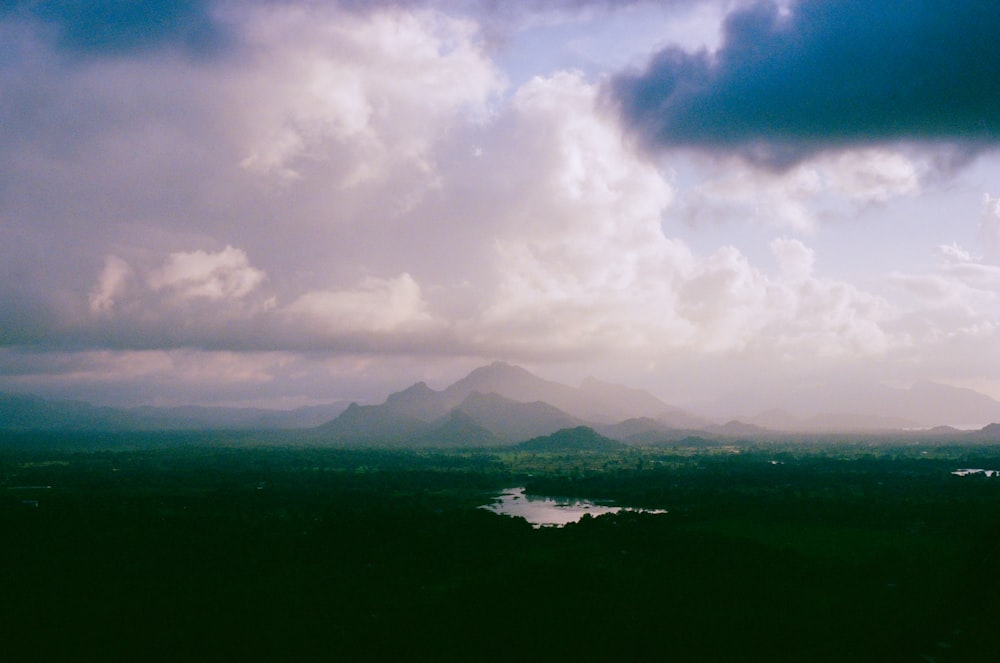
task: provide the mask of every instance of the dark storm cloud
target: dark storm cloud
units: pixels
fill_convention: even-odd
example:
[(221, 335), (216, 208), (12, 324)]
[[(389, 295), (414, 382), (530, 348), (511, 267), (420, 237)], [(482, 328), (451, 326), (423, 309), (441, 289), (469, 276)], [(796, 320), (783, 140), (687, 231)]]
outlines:
[(620, 74), (610, 85), (611, 98), (618, 104), (625, 123), (652, 149), (675, 146), (699, 147), (714, 151), (736, 151), (760, 163), (781, 167), (822, 149), (888, 141), (951, 142), (974, 148), (1000, 141), (1000, 49), (996, 45), (996, 30), (1000, 23), (1000, 3), (975, 0), (801, 0), (784, 12), (773, 2), (758, 2), (734, 11), (725, 20), (722, 47), (715, 53), (689, 53), (670, 47), (655, 55), (644, 71)]
[(111, 55), (130, 54), (167, 46), (180, 48), (191, 53), (202, 54), (210, 52), (217, 48), (223, 40), (223, 33), (209, 14), (208, 3), (201, 0), (75, 0), (0, 0), (0, 18), (39, 21), (55, 30), (60, 47), (78, 54)]

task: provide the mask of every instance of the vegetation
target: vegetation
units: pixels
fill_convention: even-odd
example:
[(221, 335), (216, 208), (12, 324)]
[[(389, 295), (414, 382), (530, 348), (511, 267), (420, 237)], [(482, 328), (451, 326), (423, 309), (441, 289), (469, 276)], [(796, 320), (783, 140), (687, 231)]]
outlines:
[[(0, 441), (0, 569), (4, 659), (13, 661), (178, 659), (381, 660), (732, 660), (843, 661), (992, 660), (1000, 583), (1000, 477), (951, 475), (959, 467), (1000, 468), (1000, 448), (920, 445), (872, 446), (865, 442), (753, 444), (615, 450), (533, 452), (516, 449), (418, 450), (332, 449), (243, 434), (158, 436), (9, 436)], [(500, 489), (523, 484), (530, 493), (612, 499), (620, 505), (666, 509), (666, 516), (621, 511), (559, 529), (542, 529), (479, 509)]]
[(591, 452), (613, 452), (623, 450), (627, 447), (624, 443), (608, 438), (597, 433), (591, 428), (584, 426), (578, 426), (561, 430), (549, 435), (531, 439), (516, 445), (518, 450), (533, 452), (570, 452), (574, 451)]

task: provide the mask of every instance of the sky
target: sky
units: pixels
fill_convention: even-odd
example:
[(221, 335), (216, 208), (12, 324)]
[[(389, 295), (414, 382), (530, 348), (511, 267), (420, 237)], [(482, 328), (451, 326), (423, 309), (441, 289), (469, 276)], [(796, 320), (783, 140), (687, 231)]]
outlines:
[(681, 406), (811, 385), (909, 385), (925, 379), (1000, 395), (1000, 57), (992, 32), (1000, 22), (1000, 4), (972, 0), (675, 0), (647, 1), (320, 0), (1, 0), (0, 5), (0, 390), (114, 405), (249, 405), (287, 408), (344, 399), (374, 402), (420, 379), (439, 389), (494, 359), (516, 363), (552, 379), (575, 382), (589, 375), (646, 389)]

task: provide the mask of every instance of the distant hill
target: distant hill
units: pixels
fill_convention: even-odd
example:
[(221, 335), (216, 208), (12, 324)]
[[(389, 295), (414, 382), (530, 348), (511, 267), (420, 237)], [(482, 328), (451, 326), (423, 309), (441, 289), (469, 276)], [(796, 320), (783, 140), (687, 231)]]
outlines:
[(734, 438), (738, 437), (757, 438), (765, 436), (772, 431), (764, 427), (736, 420), (732, 420), (724, 424), (705, 427), (704, 431), (717, 435)]
[(972, 435), (978, 438), (991, 441), (1000, 441), (1000, 423), (991, 423), (977, 431), (973, 431)]
[(134, 418), (138, 427), (161, 430), (178, 430), (226, 429), (247, 430), (300, 429), (314, 427), (338, 415), (346, 409), (349, 403), (340, 402), (322, 405), (301, 407), (291, 410), (274, 410), (259, 408), (237, 408), (196, 406), (164, 407), (142, 406), (126, 409), (121, 412)]
[(751, 424), (759, 426), (766, 429), (787, 431), (801, 430), (804, 428), (802, 420), (781, 409), (774, 408), (745, 419)]
[(480, 425), (471, 417), (459, 409), (454, 409), (443, 417), (428, 431), (407, 440), (407, 445), (415, 447), (445, 447), (452, 448), (475, 447), (490, 447), (503, 445), (505, 440), (494, 434), (489, 430)]
[(457, 447), (510, 444), (579, 424), (579, 420), (552, 406), (538, 401), (527, 403), (511, 400), (494, 393), (484, 394), (474, 391), (460, 403), (439, 415), (451, 399), (442, 392), (433, 391), (421, 383), (391, 396), (382, 405), (362, 405), (353, 404), (336, 418), (318, 427), (315, 432), (330, 442), (355, 445), (365, 445), (450, 446)]
[(715, 424), (712, 420), (692, 414), (683, 410), (677, 409), (668, 412), (657, 417), (657, 421), (669, 428), (674, 429), (700, 429)]
[(749, 425), (760, 429), (757, 434), (764, 434), (768, 431), (801, 432), (816, 433), (841, 431), (848, 432), (902, 431), (919, 428), (920, 424), (915, 421), (892, 416), (876, 414), (867, 414), (855, 412), (824, 412), (804, 417), (796, 417), (783, 410), (773, 409), (749, 418)]
[(612, 439), (630, 444), (639, 439), (657, 439), (671, 433), (674, 429), (651, 417), (635, 417), (617, 423), (598, 426), (593, 427), (601, 434)]
[(635, 417), (679, 416), (683, 412), (666, 404), (645, 391), (603, 382), (589, 378), (578, 388), (540, 378), (523, 368), (502, 362), (495, 363), (475, 369), (469, 375), (446, 388), (442, 393), (449, 404), (457, 405), (474, 392), (485, 394), (494, 393), (509, 399), (521, 402), (541, 401), (561, 410), (577, 419), (591, 422), (612, 423)]
[(315, 432), (321, 433), (326, 440), (344, 444), (359, 445), (398, 445), (413, 437), (426, 433), (432, 429), (430, 423), (402, 413), (397, 413), (383, 405), (360, 405), (353, 403), (336, 418), (318, 427)]
[(452, 406), (447, 401), (440, 392), (434, 391), (423, 382), (419, 382), (404, 390), (391, 394), (381, 407), (394, 415), (407, 417), (424, 421), (432, 421), (446, 414)]
[(919, 381), (899, 396), (901, 403), (886, 411), (896, 416), (917, 421), (925, 425), (982, 426), (994, 421), (1000, 421), (1000, 402), (974, 390), (935, 383), (927, 381)]
[(614, 422), (638, 418), (652, 418), (669, 427), (677, 428), (702, 426), (711, 422), (678, 408), (665, 403), (645, 390), (628, 387), (598, 380), (589, 376), (581, 383), (580, 390), (585, 397), (589, 407), (593, 407), (601, 416), (583, 417), (596, 421), (603, 420)]
[(800, 431), (872, 430), (923, 428), (946, 425), (962, 428), (979, 427), (994, 421), (1000, 421), (1000, 402), (974, 390), (926, 381), (918, 381), (907, 389), (889, 387), (881, 384), (818, 384), (791, 386), (779, 392), (745, 392), (731, 395), (707, 407), (708, 411), (735, 414), (745, 421), (774, 430)]
[(143, 424), (142, 418), (119, 409), (95, 406), (81, 401), (67, 400), (52, 401), (30, 394), (12, 394), (2, 393), (0, 397), (0, 427), (7, 430), (57, 430), (74, 431), (98, 429), (112, 431), (135, 429), (141, 428)]
[(343, 401), (333, 403), (311, 406), (304, 406), (290, 410), (262, 410), (251, 426), (256, 428), (273, 429), (292, 429), (313, 428), (336, 417), (348, 407), (349, 402)]
[(338, 415), (347, 407), (347, 403), (333, 403), (287, 410), (191, 406), (173, 407), (140, 406), (129, 408), (116, 408), (93, 405), (82, 401), (68, 400), (49, 400), (34, 395), (0, 393), (0, 429), (31, 431), (129, 431), (303, 429), (313, 427)]
[(555, 452), (596, 451), (600, 452), (613, 451), (628, 448), (625, 444), (601, 435), (587, 425), (573, 428), (560, 430), (550, 435), (536, 438), (517, 444), (516, 448), (523, 451), (540, 452)]
[(578, 388), (538, 377), (526, 369), (500, 361), (478, 368), (440, 391), (421, 382), (389, 395), (382, 404), (335, 403), (284, 410), (193, 406), (116, 408), (97, 406), (82, 401), (49, 400), (31, 394), (0, 394), (0, 430), (37, 431), (179, 431), (308, 429), (316, 441), (338, 445), (381, 446), (457, 446), (509, 445), (550, 435), (562, 430), (588, 426), (604, 438), (637, 446), (677, 444), (686, 437), (759, 439), (778, 433), (897, 433), (939, 437), (974, 436), (985, 440), (1000, 439), (1000, 424), (969, 433), (970, 426), (1000, 421), (1000, 402), (975, 391), (922, 381), (905, 390), (878, 385), (849, 389), (842, 385), (813, 384), (782, 394), (745, 394), (744, 410), (773, 398), (782, 403), (782, 408), (763, 409), (721, 425), (667, 404), (646, 391), (586, 377)]
[(962, 430), (949, 426), (937, 426), (932, 428), (921, 431), (918, 431), (924, 436), (947, 437), (955, 437), (963, 434)]
[(803, 420), (804, 430), (809, 431), (852, 431), (863, 432), (898, 431), (916, 428), (920, 425), (914, 421), (897, 417), (873, 414), (863, 414), (839, 412), (828, 412), (812, 416)]
[(475, 390), (456, 409), (498, 437), (510, 441), (517, 442), (552, 433), (561, 429), (579, 425), (583, 423), (559, 409), (540, 401), (525, 403), (517, 402), (494, 393), (484, 395)]
[(421, 382), (389, 395), (382, 404), (337, 403), (286, 410), (195, 406), (114, 408), (96, 406), (80, 401), (54, 401), (31, 395), (0, 394), (0, 430), (97, 431), (245, 430), (309, 429), (318, 441), (339, 445), (416, 446), (474, 446), (515, 443), (585, 424), (612, 425), (627, 419), (643, 419), (653, 423), (645, 432), (670, 428), (664, 421), (709, 423), (668, 405), (645, 391), (588, 378), (578, 388), (538, 377), (526, 369), (499, 361), (476, 369), (440, 392)]
[[(520, 367), (501, 361), (476, 369), (443, 390), (437, 392), (421, 381), (402, 391), (391, 394), (384, 403), (377, 405), (353, 405), (334, 419), (317, 428), (317, 434), (333, 443), (360, 444), (424, 445), (433, 441), (430, 432), (441, 418), (458, 411), (466, 415), (465, 425), (477, 427), (476, 431), (469, 429), (469, 435), (480, 436), (479, 428), (486, 430), (501, 443), (515, 443), (583, 424), (609, 423), (636, 416), (694, 418), (678, 409), (671, 407), (646, 392), (589, 378), (578, 388), (543, 379)], [(450, 435), (438, 435), (439, 440), (450, 440), (457, 446), (476, 445), (475, 439), (463, 441), (455, 431)]]

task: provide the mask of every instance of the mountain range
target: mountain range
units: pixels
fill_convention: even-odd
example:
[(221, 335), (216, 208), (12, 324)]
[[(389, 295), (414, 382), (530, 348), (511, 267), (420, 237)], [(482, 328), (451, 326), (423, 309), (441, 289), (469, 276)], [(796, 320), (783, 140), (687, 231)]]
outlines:
[(479, 445), (515, 443), (585, 424), (609, 426), (617, 420), (645, 418), (662, 428), (695, 427), (711, 423), (661, 401), (645, 391), (598, 381), (588, 377), (578, 388), (543, 379), (522, 368), (501, 361), (478, 369), (439, 392), (422, 382), (390, 395), (383, 404), (375, 405), (351, 404), (341, 415), (318, 428), (317, 432), (333, 441), (350, 444), (380, 443), (389, 445), (412, 444), (415, 439), (427, 446)]
[(268, 430), (312, 428), (337, 416), (349, 405), (345, 401), (287, 410), (190, 406), (174, 407), (141, 406), (128, 408), (101, 407), (79, 400), (50, 400), (29, 394), (0, 393), (0, 430), (105, 431), (228, 430)]
[[(665, 403), (646, 391), (586, 378), (578, 388), (543, 379), (524, 369), (500, 361), (477, 369), (439, 392), (422, 382), (391, 395), (381, 405), (352, 405), (342, 415), (316, 429), (319, 435), (334, 443), (439, 446), (478, 446), (515, 443), (547, 436), (562, 430), (584, 426), (605, 438), (640, 446), (696, 439), (754, 439), (776, 434), (846, 432), (884, 433), (910, 431), (952, 421), (1000, 421), (1000, 403), (971, 390), (921, 382), (908, 390), (883, 389), (884, 412), (821, 411), (799, 417), (782, 410), (770, 410), (742, 420), (719, 423)], [(937, 436), (961, 435), (961, 431), (936, 429)], [(832, 406), (844, 406), (844, 402), (834, 401)]]
[[(918, 383), (905, 390), (878, 386), (823, 400), (817, 390), (805, 395), (829, 409), (807, 409), (801, 391), (787, 400), (789, 409), (767, 408), (723, 423), (667, 404), (646, 391), (589, 378), (576, 387), (542, 378), (522, 368), (500, 361), (478, 368), (440, 391), (421, 382), (389, 395), (381, 405), (338, 402), (292, 410), (203, 407), (162, 408), (147, 406), (128, 408), (99, 407), (80, 401), (52, 401), (30, 395), (0, 394), (0, 430), (100, 430), (117, 431), (172, 430), (300, 430), (316, 441), (329, 444), (422, 447), (464, 447), (512, 445), (549, 436), (561, 430), (588, 428), (594, 435), (633, 445), (644, 446), (698, 439), (754, 439), (776, 434), (846, 432), (884, 432), (931, 429), (927, 434), (950, 437), (962, 432), (943, 425), (1000, 421), (1000, 403), (975, 391), (931, 383)], [(765, 402), (761, 398), (748, 396), (745, 409)], [(979, 435), (989, 437), (998, 430), (987, 426)]]
[(831, 382), (794, 384), (781, 391), (762, 390), (730, 394), (716, 402), (699, 405), (698, 410), (719, 417), (737, 417), (743, 421), (775, 430), (806, 431), (910, 429), (949, 425), (961, 428), (978, 428), (991, 422), (1000, 421), (1000, 402), (974, 390), (921, 380), (906, 388), (896, 388), (880, 384)]

